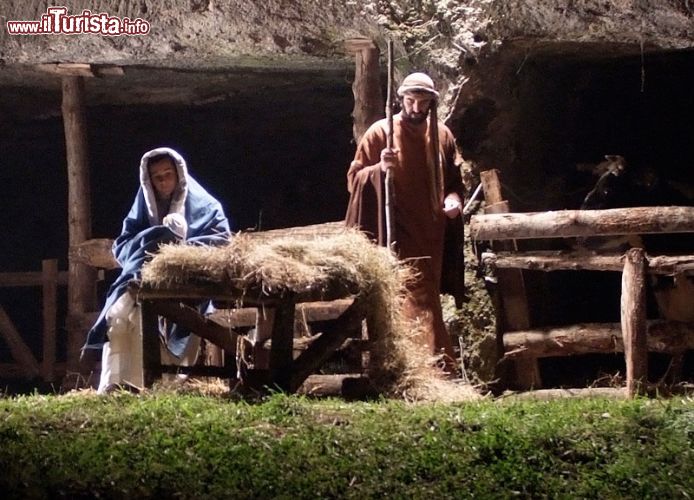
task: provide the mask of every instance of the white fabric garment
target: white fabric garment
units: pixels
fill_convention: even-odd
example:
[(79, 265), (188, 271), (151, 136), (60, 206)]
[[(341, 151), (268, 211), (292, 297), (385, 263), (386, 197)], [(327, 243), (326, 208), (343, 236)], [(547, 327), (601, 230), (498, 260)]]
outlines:
[[(109, 325), (107, 334), (109, 340), (103, 345), (101, 375), (97, 393), (102, 395), (111, 384), (128, 384), (141, 390), (144, 386), (141, 317), (141, 310), (130, 293), (124, 293), (109, 310), (106, 317)], [(200, 337), (192, 335), (184, 354), (180, 359), (172, 355), (164, 345), (160, 343), (160, 352), (162, 364), (167, 365), (190, 366), (195, 363), (199, 351)], [(177, 375), (164, 374), (164, 380), (177, 379)]]

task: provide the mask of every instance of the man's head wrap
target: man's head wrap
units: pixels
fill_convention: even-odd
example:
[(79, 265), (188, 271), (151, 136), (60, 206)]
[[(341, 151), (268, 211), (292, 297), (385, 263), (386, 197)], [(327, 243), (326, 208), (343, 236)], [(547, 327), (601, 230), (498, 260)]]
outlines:
[(438, 98), (439, 94), (436, 90), (432, 79), (424, 73), (418, 72), (409, 75), (404, 79), (397, 91), (397, 94), (402, 97), (405, 93), (426, 93), (431, 95), (435, 98)]
[(441, 203), (443, 191), (443, 186), (442, 175), (440, 171), (441, 162), (439, 148), (439, 139), (437, 109), (437, 101), (439, 94), (435, 88), (433, 80), (426, 73), (416, 72), (405, 77), (397, 91), (398, 96), (402, 97), (406, 94), (410, 93), (415, 94), (427, 94), (432, 97), (432, 101), (429, 110), (430, 117), (428, 131), (429, 136), (428, 140), (427, 153), (428, 158), (427, 162), (430, 166), (430, 188), (432, 213), (438, 213)]

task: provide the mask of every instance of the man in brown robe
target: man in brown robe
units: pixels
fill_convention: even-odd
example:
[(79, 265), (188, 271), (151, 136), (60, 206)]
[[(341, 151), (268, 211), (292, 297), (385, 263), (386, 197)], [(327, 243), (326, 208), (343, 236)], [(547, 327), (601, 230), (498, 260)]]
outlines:
[[(459, 167), (460, 161), (453, 134), (436, 116), (436, 102), (438, 94), (430, 77), (422, 73), (413, 73), (405, 78), (398, 90), (403, 110), (393, 117), (393, 149), (387, 147), (387, 121), (383, 119), (373, 124), (361, 139), (347, 175), (350, 198), (346, 218), (347, 225), (356, 226), (368, 233), (381, 245), (386, 245), (385, 208), (385, 181), (387, 169), (392, 168), (394, 208), (394, 249), (400, 258), (413, 266), (418, 274), (416, 281), (409, 286), (405, 309), (406, 316), (420, 324), (422, 333), (418, 337), (418, 341), (427, 346), (434, 355), (443, 354), (447, 367), (451, 369), (454, 355), (451, 339), (444, 326), (439, 296), (447, 219), (460, 219), (463, 186)], [(438, 143), (431, 138), (438, 137)], [(434, 160), (438, 153), (439, 161)]]

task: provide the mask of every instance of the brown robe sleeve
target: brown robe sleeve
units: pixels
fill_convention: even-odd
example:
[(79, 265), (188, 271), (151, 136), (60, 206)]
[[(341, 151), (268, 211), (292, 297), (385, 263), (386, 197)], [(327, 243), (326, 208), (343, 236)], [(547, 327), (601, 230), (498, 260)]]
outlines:
[(380, 166), (380, 154), (385, 145), (385, 131), (381, 120), (374, 124), (366, 131), (359, 144), (354, 158), (347, 173), (347, 183), (350, 196), (345, 221), (347, 226), (357, 227), (368, 234), (375, 241), (380, 245), (386, 245), (384, 189), (383, 184), (384, 180)]
[[(452, 219), (448, 219), (446, 223), (442, 268), (441, 291), (453, 296), (457, 307), (462, 307), (465, 292), (464, 271), (464, 230), (462, 216)], [(464, 201), (464, 189), (460, 167), (462, 163), (462, 158), (455, 142), (454, 136), (447, 127), (439, 127), (442, 132), (441, 143), (444, 159), (443, 165), (444, 171), (444, 195), (456, 192)]]

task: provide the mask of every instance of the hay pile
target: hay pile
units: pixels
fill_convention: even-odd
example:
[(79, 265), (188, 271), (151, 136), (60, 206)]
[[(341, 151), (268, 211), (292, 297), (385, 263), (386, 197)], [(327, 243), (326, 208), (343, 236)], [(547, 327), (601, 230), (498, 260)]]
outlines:
[(412, 279), (412, 270), (401, 263), (386, 249), (373, 244), (359, 231), (340, 226), (327, 232), (318, 230), (276, 235), (244, 233), (234, 236), (228, 245), (220, 247), (204, 247), (185, 245), (165, 245), (142, 270), (143, 285), (153, 288), (166, 288), (184, 285), (212, 285), (218, 288), (261, 290), (270, 293), (319, 291), (340, 289), (350, 294), (364, 297), (371, 327), (369, 333), (372, 343), (368, 375), (374, 386), (381, 394), (413, 400), (467, 400), (476, 396), (472, 389), (445, 379), (435, 365), (435, 360), (412, 340), (417, 328), (400, 314), (408, 280)]

